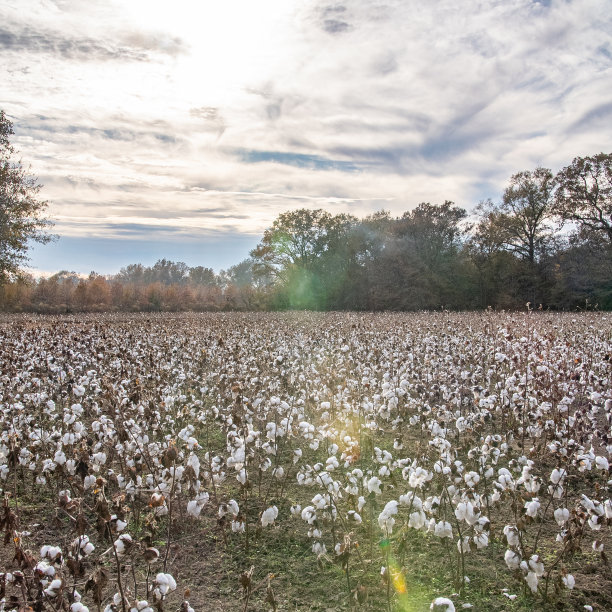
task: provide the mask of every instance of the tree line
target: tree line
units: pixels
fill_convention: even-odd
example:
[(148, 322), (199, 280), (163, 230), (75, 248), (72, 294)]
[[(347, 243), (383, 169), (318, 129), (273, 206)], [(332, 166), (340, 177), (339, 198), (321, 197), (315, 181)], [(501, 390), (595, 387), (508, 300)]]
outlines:
[(321, 210), (299, 210), (281, 214), (265, 234), (249, 260), (254, 277), (263, 282), (271, 308), (291, 308), (385, 310), (524, 308), (528, 301), (531, 306), (564, 310), (580, 308), (612, 309), (612, 154), (602, 154), (576, 159), (556, 175), (544, 167), (513, 174), (500, 202), (481, 201), (472, 220), (466, 210), (449, 201), (438, 205), (424, 203), (396, 218), (384, 210), (360, 220), (348, 215), (332, 215)]
[(41, 187), (22, 164), (10, 142), (12, 124), (0, 110), (0, 309), (8, 311), (60, 312), (84, 311), (267, 310), (300, 309), (335, 310), (387, 310), (524, 308), (527, 301), (534, 307), (566, 310), (580, 308), (612, 309), (612, 153), (577, 158), (555, 175), (545, 167), (512, 175), (500, 201), (481, 201), (473, 215), (448, 200), (440, 204), (422, 203), (398, 217), (383, 210), (361, 219), (347, 214), (333, 215), (323, 210), (299, 209), (280, 214), (247, 259), (218, 274), (210, 268), (161, 259), (154, 265), (130, 264), (115, 275), (102, 276), (92, 272), (86, 279), (66, 270), (38, 281), (22, 272), (29, 240), (48, 242), (51, 223), (43, 216), (48, 203), (37, 198)]

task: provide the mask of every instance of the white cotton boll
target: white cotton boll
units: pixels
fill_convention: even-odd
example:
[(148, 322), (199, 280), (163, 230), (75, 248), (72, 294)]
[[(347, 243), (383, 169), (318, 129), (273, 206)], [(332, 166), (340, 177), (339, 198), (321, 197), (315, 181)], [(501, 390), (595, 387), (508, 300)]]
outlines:
[(361, 524), (362, 523), (362, 519), (360, 515), (356, 512), (351, 510), (352, 511), (348, 511), (347, 516), (347, 520), (348, 520), (357, 524)]
[(378, 518), (379, 525), (382, 531), (388, 534), (391, 534), (395, 523), (395, 519), (393, 517), (387, 516), (381, 513)]
[(187, 513), (192, 516), (197, 517), (199, 516), (202, 509), (202, 505), (201, 507), (196, 500), (190, 500), (187, 505)]
[(262, 514), (261, 519), (261, 523), (263, 527), (273, 524), (278, 515), (278, 509), (275, 505), (265, 510)]
[(511, 570), (515, 570), (519, 568), (521, 562), (521, 558), (519, 554), (512, 550), (508, 549), (504, 555), (504, 559), (508, 568)]
[(554, 517), (559, 526), (563, 526), (569, 519), (570, 514), (568, 508), (557, 508), (554, 512)]
[(361, 511), (366, 504), (366, 501), (364, 496), (360, 496), (358, 499), (358, 506), (357, 504), (358, 511)]
[(503, 530), (503, 532), (506, 537), (509, 546), (515, 547), (519, 546), (520, 542), (519, 533), (517, 527), (513, 525), (506, 525)]
[(380, 496), (381, 492), (380, 487), (382, 483), (378, 477), (374, 476), (367, 481), (367, 486), (368, 492), (373, 493)]
[(125, 554), (131, 546), (133, 542), (132, 537), (128, 534), (123, 534), (114, 542), (114, 546), (118, 556)]
[(450, 523), (446, 521), (439, 521), (434, 528), (434, 533), (437, 537), (442, 538), (448, 537), (449, 538), (453, 538), (452, 527)]
[(477, 521), (479, 516), (479, 513), (475, 511), (473, 504), (469, 501), (465, 502), (460, 502), (457, 506), (455, 510), (455, 515), (458, 520), (463, 520), (470, 525), (474, 525)]
[(425, 525), (426, 517), (425, 513), (422, 511), (417, 511), (411, 513), (409, 517), (409, 522), (408, 523), (409, 527), (419, 530)]
[(540, 501), (536, 498), (532, 500), (525, 503), (526, 515), (532, 517), (536, 517), (540, 508)]
[(429, 473), (428, 471), (421, 467), (417, 467), (410, 475), (409, 480), (409, 485), (413, 488), (422, 488), (426, 482), (432, 478), (433, 474)]
[(59, 591), (62, 587), (62, 581), (59, 579), (54, 579), (50, 584), (44, 591), (49, 597), (53, 598), (57, 596)]
[(76, 397), (80, 397), (84, 395), (85, 391), (85, 387), (81, 385), (75, 385), (71, 388), (73, 393)]
[(301, 505), (299, 504), (293, 504), (290, 509), (291, 515), (295, 517), (299, 516), (301, 512)]
[(175, 590), (177, 586), (176, 582), (172, 575), (168, 573), (158, 573), (155, 580), (158, 585), (167, 586), (169, 591)]
[(378, 471), (379, 476), (383, 477), (388, 476), (391, 474), (391, 471), (387, 465), (383, 465)]
[(239, 514), (239, 506), (237, 502), (233, 499), (232, 499), (228, 502), (227, 506), (229, 511), (235, 516)]
[(539, 577), (543, 576), (544, 570), (544, 564), (540, 560), (539, 555), (532, 555), (528, 563), (530, 569)]
[(311, 526), (315, 522), (317, 517), (315, 508), (312, 506), (307, 506), (302, 510), (301, 515), (302, 520), (308, 522)]
[(457, 543), (456, 543), (458, 551), (465, 554), (470, 552), (470, 538), (469, 536), (465, 536), (461, 539), (457, 540)]
[(54, 567), (45, 561), (40, 561), (35, 567), (35, 571), (39, 573), (47, 578), (52, 578), (56, 572)]
[(233, 522), (232, 520), (231, 526), (232, 532), (239, 533), (245, 532), (245, 525), (244, 521), (238, 521), (234, 520)]
[(61, 557), (61, 548), (49, 545), (43, 545), (40, 550), (40, 556), (43, 558), (47, 558), (53, 562), (59, 557)]
[(127, 524), (128, 523), (120, 519), (117, 519), (116, 524), (117, 533), (122, 531), (126, 528)]
[(330, 456), (326, 461), (326, 470), (333, 471), (334, 469), (339, 467), (339, 463), (337, 458), (334, 456)]
[(597, 469), (602, 470), (607, 472), (609, 469), (609, 463), (607, 458), (603, 456), (596, 456), (595, 458), (595, 462)]
[(484, 548), (488, 546), (489, 539), (487, 534), (483, 532), (478, 534), (477, 534), (473, 539), (478, 549), (480, 549)]
[(598, 532), (601, 528), (601, 523), (598, 521), (600, 520), (598, 516), (594, 515), (593, 515), (591, 516), (590, 516), (587, 522), (589, 526), (592, 530), (597, 530)]
[(565, 477), (565, 470), (560, 470), (555, 468), (552, 472), (550, 476), (550, 481), (554, 484), (556, 485), (560, 483)]
[(574, 588), (575, 584), (575, 579), (573, 575), (572, 574), (568, 574), (562, 578), (564, 584), (567, 588), (571, 590)]
[(90, 488), (95, 484), (96, 480), (96, 476), (92, 475), (87, 475), (89, 476), (85, 476), (83, 484), (84, 489), (86, 490)]
[(313, 497), (312, 502), (317, 509), (324, 509), (327, 507), (328, 503), (328, 497), (321, 494), (318, 494)]
[(390, 500), (386, 505), (383, 511), (383, 515), (384, 514), (387, 516), (396, 515), (398, 512), (398, 502), (395, 500)]
[(529, 587), (533, 593), (537, 592), (538, 581), (538, 577), (537, 576), (533, 571), (529, 571), (526, 576), (525, 579)]
[(200, 466), (200, 462), (198, 456), (193, 453), (191, 453), (187, 461), (187, 465), (191, 467), (193, 470), (195, 474), (196, 479), (199, 478)]
[(72, 545), (73, 548), (78, 548), (83, 555), (87, 556), (92, 553), (95, 549), (94, 545), (90, 542), (87, 535), (83, 535), (73, 540)]
[(407, 506), (412, 506), (413, 510), (422, 510), (422, 500), (411, 491), (406, 494), (400, 496), (399, 499), (400, 504)]
[(468, 487), (473, 488), (477, 485), (480, 480), (480, 478), (479, 474), (473, 471), (470, 471), (464, 475), (464, 480)]
[(453, 603), (450, 599), (443, 597), (438, 597), (431, 603), (430, 608), (431, 611), (440, 612), (455, 612), (455, 607)]

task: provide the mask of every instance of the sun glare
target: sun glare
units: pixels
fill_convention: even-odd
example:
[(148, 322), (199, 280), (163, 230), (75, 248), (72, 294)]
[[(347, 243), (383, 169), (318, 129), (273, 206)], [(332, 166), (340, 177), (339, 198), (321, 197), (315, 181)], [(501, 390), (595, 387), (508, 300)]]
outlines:
[(290, 1), (274, 1), (263, 3), (232, 1), (223, 3), (180, 1), (171, 3), (156, 1), (139, 0), (125, 5), (130, 21), (153, 34), (162, 31), (179, 39), (184, 47), (183, 53), (177, 60), (172, 72), (177, 88), (175, 95), (185, 100), (204, 96), (215, 103), (227, 103), (244, 93), (244, 89), (255, 88), (265, 82), (286, 58), (290, 33), (290, 17), (295, 5)]

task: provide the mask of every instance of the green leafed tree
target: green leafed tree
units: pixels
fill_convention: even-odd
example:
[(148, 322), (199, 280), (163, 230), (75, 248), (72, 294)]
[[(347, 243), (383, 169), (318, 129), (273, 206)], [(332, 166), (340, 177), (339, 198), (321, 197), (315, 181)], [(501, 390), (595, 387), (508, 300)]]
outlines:
[(11, 143), (9, 138), (14, 134), (12, 122), (6, 117), (4, 111), (0, 110), (0, 285), (18, 276), (22, 265), (28, 260), (27, 256), (28, 244), (32, 240), (41, 243), (46, 243), (55, 238), (47, 232), (52, 223), (44, 217), (48, 202), (39, 199), (38, 195), (42, 187), (17, 157), (17, 153)]
[(602, 233), (611, 244), (612, 242), (612, 154), (600, 153), (589, 157), (576, 157), (571, 164), (559, 172), (555, 178), (557, 187), (554, 210), (562, 219), (575, 222), (584, 228)]
[(329, 278), (337, 278), (344, 273), (342, 262), (337, 261), (336, 255), (342, 242), (355, 219), (347, 215), (332, 215), (323, 210), (300, 209), (281, 214), (265, 232), (261, 241), (251, 253), (254, 263), (254, 273), (275, 278), (275, 287), (278, 292), (278, 307), (305, 308), (326, 308), (329, 295)]
[(490, 239), (495, 240), (500, 248), (514, 254), (533, 265), (545, 251), (553, 234), (550, 222), (552, 218), (553, 175), (550, 170), (541, 167), (534, 170), (517, 173), (511, 177), (509, 186), (505, 190), (501, 204), (495, 205), (490, 201), (480, 204), (479, 210), (483, 216), (480, 231), (489, 235)]

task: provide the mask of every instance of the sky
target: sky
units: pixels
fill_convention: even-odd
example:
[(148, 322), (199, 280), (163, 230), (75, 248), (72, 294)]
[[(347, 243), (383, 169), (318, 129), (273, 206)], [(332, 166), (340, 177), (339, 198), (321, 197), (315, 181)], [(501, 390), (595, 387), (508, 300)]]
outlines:
[(45, 274), (64, 269), (109, 274), (132, 262), (150, 265), (162, 258), (223, 270), (245, 258), (280, 212), (307, 207), (362, 217), (384, 208), (397, 216), (423, 202), (441, 203), (449, 199), (469, 211), (485, 198), (499, 199), (512, 174), (542, 166), (558, 171), (577, 157), (610, 151), (612, 139), (612, 3), (608, 0), (361, 0), (333, 1), (301, 0), (2, 0), (0, 7), (0, 106), (14, 123), (13, 143), (39, 180), (59, 241), (31, 248), (31, 268)]

